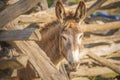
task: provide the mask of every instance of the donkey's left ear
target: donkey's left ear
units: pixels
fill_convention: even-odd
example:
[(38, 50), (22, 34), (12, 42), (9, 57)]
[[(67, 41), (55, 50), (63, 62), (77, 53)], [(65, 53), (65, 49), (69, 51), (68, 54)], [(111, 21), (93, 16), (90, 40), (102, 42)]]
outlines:
[(63, 21), (65, 17), (66, 16), (65, 11), (63, 4), (61, 0), (58, 0), (56, 4), (55, 10), (56, 14), (56, 16), (60, 22), (64, 22)]
[(84, 0), (80, 0), (79, 4), (76, 10), (74, 17), (79, 21), (85, 20), (84, 19), (86, 16), (86, 6), (84, 2)]

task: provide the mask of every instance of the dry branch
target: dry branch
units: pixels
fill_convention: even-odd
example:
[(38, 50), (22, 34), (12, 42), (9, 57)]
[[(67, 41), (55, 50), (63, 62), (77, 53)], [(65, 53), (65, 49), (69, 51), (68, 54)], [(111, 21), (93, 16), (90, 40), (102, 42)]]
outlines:
[[(117, 29), (117, 28), (120, 28), (120, 21), (110, 22), (109, 23), (105, 23), (105, 24), (87, 24), (85, 25), (85, 24), (80, 25), (80, 28), (83, 32), (92, 32), (92, 31), (103, 31), (103, 30), (111, 30), (111, 29)], [(29, 20), (29, 18), (32, 18), (33, 21), (32, 21), (33, 24), (34, 22), (42, 22), (42, 23), (46, 21), (50, 22), (51, 18), (53, 20), (57, 19), (54, 16), (51, 15), (51, 16), (49, 15), (50, 17), (47, 16), (44, 16), (45, 15), (44, 12), (43, 13), (42, 12), (35, 15), (27, 16), (28, 18), (25, 17), (25, 16), (22, 16), (18, 18), (18, 21), (20, 21), (21, 18), (21, 22), (31, 22), (31, 20)], [(34, 16), (33, 18), (32, 16)], [(40, 15), (38, 16), (38, 15)], [(37, 17), (39, 17), (37, 18)], [(51, 13), (50, 13), (51, 14)], [(41, 19), (41, 20), (40, 19)], [(29, 20), (29, 21), (28, 20)]]
[(105, 74), (110, 73), (115, 73), (113, 71), (108, 68), (104, 67), (95, 67), (91, 68), (79, 69), (75, 72), (71, 72), (70, 75), (72, 77), (86, 76), (96, 76)]
[(120, 74), (120, 67), (108, 61), (104, 58), (98, 57), (98, 56), (94, 54), (89, 51), (88, 50), (88, 54), (87, 55), (91, 58), (105, 66), (111, 69), (117, 73)]
[(77, 77), (79, 78), (74, 78), (71, 80), (91, 80), (86, 77)]
[(0, 31), (0, 41), (5, 41), (18, 40), (34, 40), (37, 41), (35, 40), (39, 41), (41, 38), (41, 36), (38, 29), (37, 30), (37, 25), (33, 25), (35, 24), (31, 25), (26, 28), (22, 30), (4, 30)]
[(85, 25), (81, 25), (81, 28), (80, 29), (84, 32), (88, 32), (97, 31), (101, 31), (115, 29), (120, 28), (120, 21), (115, 21), (117, 22), (111, 22), (103, 24), (93, 24)]
[(88, 8), (86, 17), (87, 16), (91, 15), (95, 10), (96, 10), (105, 2), (108, 0), (97, 0), (90, 8)]
[(44, 10), (48, 9), (48, 5), (47, 0), (42, 0), (40, 4), (42, 8), (42, 10)]
[[(36, 23), (44, 22), (48, 22), (57, 18), (55, 16), (55, 12), (54, 8), (51, 8), (45, 11), (42, 11), (34, 14), (28, 15), (23, 15), (18, 18), (19, 22), (28, 23), (38, 22)], [(99, 8), (103, 3), (107, 1), (108, 0), (98, 0), (97, 2), (93, 1), (87, 2), (86, 1), (86, 5), (88, 9), (87, 16), (88, 16), (96, 10), (99, 9)], [(65, 7), (68, 11), (69, 9), (74, 11), (77, 6), (78, 5), (72, 5), (74, 6)], [(90, 6), (91, 4), (91, 8)], [(93, 3), (94, 2), (94, 5)]]
[(90, 51), (98, 56), (104, 56), (109, 55), (120, 50), (120, 44), (118, 43), (114, 44), (116, 43), (112, 43), (107, 45), (102, 45), (96, 46), (89, 48), (84, 48), (82, 53), (85, 54), (87, 52), (83, 52), (89, 50)]
[(111, 36), (105, 36), (99, 37), (101, 36), (96, 36), (89, 38), (83, 40), (83, 43), (86, 44), (99, 43), (103, 42), (106, 43), (111, 43), (117, 41), (119, 41), (120, 39), (120, 35), (113, 35)]
[[(49, 8), (51, 9), (48, 9), (44, 11), (38, 12), (34, 14), (26, 15), (22, 15), (17, 18), (19, 22), (26, 23), (35, 23), (33, 22), (39, 23), (50, 22), (48, 21), (55, 20), (56, 19), (55, 12), (54, 8)], [(78, 4), (77, 5), (69, 6), (70, 7), (65, 7), (65, 9), (69, 10), (73, 10), (74, 11)], [(91, 4), (91, 2), (89, 3), (90, 2), (86, 2), (86, 6), (89, 7)], [(94, 2), (96, 1), (92, 1), (92, 3)], [(49, 12), (49, 13), (48, 14), (48, 12)]]
[[(26, 12), (36, 5), (38, 3), (42, 1), (43, 0), (19, 0), (19, 1), (11, 6), (10, 6), (4, 10), (0, 13), (0, 21), (1, 25), (0, 23), (0, 28), (4, 27), (6, 24), (20, 15)], [(31, 4), (32, 4), (32, 5), (31, 6)]]
[(115, 1), (108, 4), (99, 8), (101, 10), (106, 10), (111, 9), (120, 8), (120, 4), (119, 6), (120, 2), (119, 0), (115, 0)]

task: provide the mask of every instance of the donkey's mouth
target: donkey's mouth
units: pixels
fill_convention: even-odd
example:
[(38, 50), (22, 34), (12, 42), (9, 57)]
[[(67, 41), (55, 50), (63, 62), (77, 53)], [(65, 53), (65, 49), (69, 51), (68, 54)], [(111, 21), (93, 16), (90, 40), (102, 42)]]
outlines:
[(76, 71), (79, 64), (80, 63), (71, 63), (73, 64), (69, 64), (69, 67), (70, 71)]

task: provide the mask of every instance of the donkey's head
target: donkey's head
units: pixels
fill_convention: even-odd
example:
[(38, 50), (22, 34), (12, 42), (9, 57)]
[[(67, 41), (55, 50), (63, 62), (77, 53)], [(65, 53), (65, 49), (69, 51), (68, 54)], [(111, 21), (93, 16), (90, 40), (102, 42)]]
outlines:
[(56, 15), (61, 24), (60, 40), (59, 42), (60, 44), (60, 49), (61, 53), (62, 53), (69, 63), (71, 65), (74, 67), (78, 64), (80, 55), (80, 51), (82, 44), (82, 43), (83, 31), (82, 33), (80, 29), (80, 25), (81, 21), (83, 21), (85, 17), (86, 8), (85, 4), (83, 0), (80, 0), (79, 4), (75, 12), (76, 13), (74, 13), (70, 11), (66, 13), (63, 5), (61, 1), (62, 0), (58, 0), (58, 2), (57, 2), (55, 10), (56, 10)]

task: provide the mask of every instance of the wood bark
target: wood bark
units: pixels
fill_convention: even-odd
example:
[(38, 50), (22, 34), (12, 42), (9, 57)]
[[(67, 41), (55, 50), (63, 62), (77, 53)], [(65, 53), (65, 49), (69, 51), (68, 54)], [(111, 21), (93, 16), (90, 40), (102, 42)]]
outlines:
[(48, 9), (48, 5), (47, 0), (42, 0), (42, 3), (41, 1), (40, 5), (42, 9), (43, 10), (44, 10)]
[(96, 31), (100, 31), (109, 30), (116, 29), (120, 28), (120, 21), (114, 21), (116, 22), (111, 22), (103, 24), (93, 24), (83, 25), (79, 25), (81, 26), (80, 29), (84, 32), (89, 32)]
[(41, 36), (38, 29), (37, 25), (33, 24), (30, 25), (26, 28), (22, 30), (1, 30), (0, 33), (0, 41), (5, 41), (18, 40), (33, 40), (37, 41), (41, 40)]
[(86, 17), (87, 16), (91, 15), (95, 10), (96, 10), (105, 2), (108, 0), (97, 0), (90, 8), (88, 8)]
[(110, 73), (114, 73), (112, 70), (106, 67), (95, 67), (91, 68), (79, 69), (75, 72), (71, 72), (70, 75), (72, 78), (82, 76), (95, 76), (102, 75)]
[(88, 54), (87, 55), (91, 58), (103, 65), (109, 68), (119, 74), (120, 74), (120, 67), (108, 61), (104, 58), (98, 57), (98, 56), (94, 54), (89, 51), (88, 50)]
[(79, 78), (74, 78), (71, 80), (91, 80), (86, 77), (77, 77)]
[(83, 40), (83, 44), (88, 44), (101, 43), (112, 43), (116, 41), (119, 41), (120, 39), (120, 35), (113, 35), (111, 36), (94, 36), (90, 38), (86, 38)]
[[(7, 23), (11, 21), (20, 15), (26, 12), (36, 5), (38, 3), (42, 1), (43, 0), (21, 0), (19, 1), (11, 6), (10, 6), (4, 10), (0, 13), (0, 21), (1, 25), (0, 23), (0, 28), (4, 27)], [(32, 5), (31, 6), (31, 4), (32, 4)]]
[(101, 10), (106, 10), (111, 9), (120, 8), (120, 4), (119, 6), (120, 2), (119, 0), (115, 0), (113, 3), (113, 1), (110, 3), (106, 5), (99, 8)]
[[(24, 23), (35, 23), (33, 22), (40, 23), (48, 22), (55, 19), (56, 19), (55, 12), (55, 8), (50, 8), (44, 11), (38, 12), (34, 14), (26, 15), (22, 15), (17, 18), (19, 22)], [(77, 5), (69, 6), (70, 7), (65, 7), (65, 9), (69, 10), (73, 10), (74, 12), (75, 8), (77, 8), (78, 3)], [(87, 9), (91, 4), (91, 1), (90, 3), (88, 2), (86, 2)], [(92, 1), (92, 3), (94, 2), (96, 1)], [(49, 13), (48, 14), (48, 12), (49, 12)]]
[[(80, 29), (84, 32), (100, 31), (109, 30), (116, 29), (120, 28), (120, 21), (116, 21), (114, 22), (110, 22), (103, 24), (82, 24), (80, 25)], [(51, 21), (51, 19), (52, 17), (52, 20), (56, 20), (56, 19), (53, 15), (49, 15), (53, 13), (54, 12), (52, 12), (48, 14), (49, 16), (50, 17), (46, 16), (45, 17), (45, 13), (47, 16), (46, 12), (41, 12), (39, 13), (38, 13), (34, 15), (30, 15), (25, 17), (25, 15), (19, 17), (17, 20), (21, 22), (27, 23), (31, 22), (32, 23), (36, 22), (39, 23), (44, 23), (42, 24), (43, 26), (45, 21), (47, 23)], [(32, 21), (29, 19), (30, 17), (32, 20)], [(32, 17), (33, 16), (35, 17)]]

